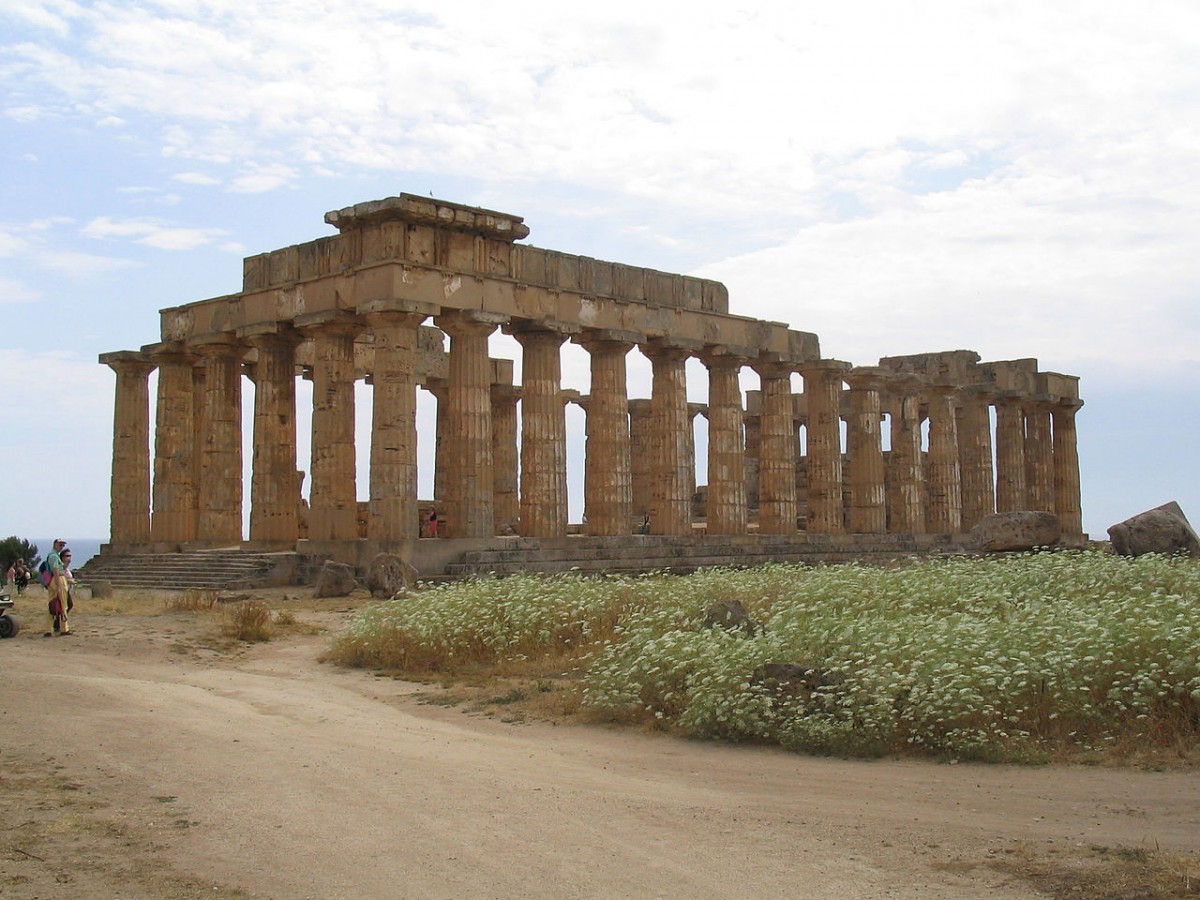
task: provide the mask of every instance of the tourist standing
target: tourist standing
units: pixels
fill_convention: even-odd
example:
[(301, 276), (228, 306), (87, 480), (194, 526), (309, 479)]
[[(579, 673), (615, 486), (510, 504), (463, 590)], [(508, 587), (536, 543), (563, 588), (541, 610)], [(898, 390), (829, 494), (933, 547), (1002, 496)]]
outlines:
[(65, 541), (57, 538), (53, 543), (53, 548), (45, 560), (45, 572), (48, 579), (47, 587), (48, 595), (49, 630), (44, 633), (44, 637), (50, 637), (55, 634), (70, 634), (67, 620), (67, 607), (69, 600), (69, 588), (66, 578), (66, 569), (61, 555), (65, 549)]

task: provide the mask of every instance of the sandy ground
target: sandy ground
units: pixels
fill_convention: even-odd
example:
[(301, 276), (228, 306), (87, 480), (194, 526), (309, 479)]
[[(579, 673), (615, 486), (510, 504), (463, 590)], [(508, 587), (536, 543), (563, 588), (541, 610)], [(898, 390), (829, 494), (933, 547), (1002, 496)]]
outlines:
[[(0, 898), (157, 897), (381, 898), (650, 897), (960, 898), (1045, 896), (1006, 863), (1072, 857), (1087, 847), (1157, 848), (1192, 855), (1200, 843), (1200, 773), (1065, 767), (1022, 767), (812, 759), (763, 748), (706, 744), (594, 727), (515, 724), (419, 701), (429, 688), (317, 663), (328, 634), (299, 634), (256, 645), (222, 645), (210, 618), (182, 612), (150, 617), (77, 615), (75, 637), (44, 639), (27, 610), (22, 634), (0, 643)], [(298, 613), (320, 628), (335, 628), (347, 613)]]

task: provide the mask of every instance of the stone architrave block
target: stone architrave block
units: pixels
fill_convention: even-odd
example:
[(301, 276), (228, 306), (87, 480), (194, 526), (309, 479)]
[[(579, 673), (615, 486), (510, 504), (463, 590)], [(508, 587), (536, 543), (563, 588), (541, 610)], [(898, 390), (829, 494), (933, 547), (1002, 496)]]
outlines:
[(1056, 545), (1061, 538), (1061, 522), (1055, 514), (1043, 511), (1027, 510), (993, 514), (985, 517), (969, 531), (971, 545), (983, 552), (1001, 552), (1029, 550)]
[(368, 567), (367, 586), (374, 598), (391, 598), (403, 593), (414, 583), (417, 577), (417, 570), (397, 555), (388, 553), (378, 553)]
[(330, 560), (325, 562), (317, 577), (314, 587), (314, 598), (340, 597), (349, 595), (358, 586), (352, 566)]
[(1200, 541), (1177, 502), (1173, 501), (1134, 516), (1109, 528), (1108, 532), (1114, 551), (1121, 555), (1134, 557), (1150, 553), (1160, 553), (1164, 554), (1185, 553), (1194, 558), (1200, 557)]

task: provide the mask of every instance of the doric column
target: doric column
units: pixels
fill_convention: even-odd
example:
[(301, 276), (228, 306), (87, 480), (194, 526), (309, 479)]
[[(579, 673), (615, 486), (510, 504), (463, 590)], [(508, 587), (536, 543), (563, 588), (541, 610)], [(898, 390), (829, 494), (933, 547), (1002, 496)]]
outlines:
[(205, 361), (202, 412), (203, 431), (200, 443), (200, 470), (196, 540), (211, 544), (240, 543), (242, 536), (242, 512), (243, 490), (242, 474), (241, 367), (242, 347), (230, 339), (195, 345), (194, 349)]
[(1018, 392), (1003, 391), (998, 395), (995, 402), (997, 418), (996, 433), (996, 506), (998, 512), (1011, 512), (1027, 509), (1026, 481), (1024, 415)]
[(933, 384), (927, 390), (929, 417), (928, 503), (928, 530), (934, 533), (960, 533), (962, 529), (961, 479), (955, 409), (958, 389), (953, 385)]
[(112, 544), (147, 542), (151, 534), (151, 499), (148, 376), (156, 367), (146, 354), (133, 351), (120, 351), (100, 355), (100, 362), (109, 366), (116, 374), (110, 504), (110, 540)]
[(746, 359), (718, 351), (707, 352), (702, 358), (709, 372), (707, 533), (727, 535), (746, 533), (747, 528), (747, 503), (744, 471), (745, 451), (742, 399), (738, 374)]
[(417, 346), (419, 328), (431, 310), (413, 309), (411, 304), (388, 300), (359, 305), (358, 311), (372, 330), (374, 351), (368, 533), (371, 540), (409, 540), (418, 538), (420, 512), (417, 505), (417, 430), (416, 426)]
[(448, 537), (491, 537), (494, 533), (494, 484), (490, 385), (491, 371), (488, 355), (488, 337), (506, 317), (470, 310), (443, 311), (435, 323), (450, 336), (447, 381), (446, 425), (440, 462), (446, 465), (445, 499), (438, 498), (446, 511)]
[(630, 425), (631, 469), (631, 492), (634, 517), (639, 520), (651, 511), (652, 499), (652, 483), (653, 479), (652, 452), (654, 429), (651, 400), (642, 398), (628, 400)]
[(1053, 452), (1051, 425), (1051, 408), (1047, 398), (1037, 398), (1026, 404), (1025, 411), (1026, 508), (1051, 512), (1055, 511)]
[(590, 354), (590, 388), (586, 408), (586, 433), (584, 486), (587, 533), (593, 535), (624, 535), (629, 534), (634, 511), (629, 402), (627, 394), (627, 355), (635, 345), (635, 335), (623, 332), (589, 330), (576, 340)]
[(355, 380), (354, 339), (363, 329), (362, 321), (333, 312), (298, 316), (294, 322), (313, 340), (313, 398), (310, 485), (309, 540), (352, 541), (358, 538), (355, 433)]
[[(450, 466), (445, 455), (449, 447), (447, 439), (448, 430), (448, 402), (447, 383), (444, 378), (427, 377), (423, 385), (434, 398), (436, 403), (435, 418), (433, 497), (438, 504), (442, 503), (447, 494), (446, 485), (446, 477)], [(514, 432), (513, 454), (514, 478), (516, 477), (516, 444), (515, 439), (516, 421), (514, 408), (513, 428)], [(514, 516), (511, 523), (516, 527), (518, 516)], [(438, 532), (440, 537), (446, 536), (444, 529)]]
[(689, 403), (687, 408), (688, 414), (688, 420), (685, 438), (685, 455), (686, 461), (685, 470), (687, 477), (687, 494), (689, 506), (689, 520), (692, 516), (691, 512), (696, 492), (696, 459), (694, 423), (696, 417), (707, 412), (706, 405), (701, 403)]
[(521, 517), (518, 484), (518, 427), (517, 404), (521, 396), (521, 389), (509, 384), (492, 383), (490, 387), (492, 415), (493, 493), (493, 511), (495, 531), (500, 534), (517, 532)]
[(194, 376), (194, 357), (177, 348), (166, 345), (154, 345), (146, 349), (159, 368), (156, 404), (152, 498), (151, 539), (156, 542), (171, 543), (184, 543), (195, 539), (196, 515), (196, 454), (194, 415), (196, 402), (193, 396)]
[(686, 451), (689, 422), (685, 365), (689, 351), (659, 338), (641, 345), (641, 351), (651, 360), (653, 372), (651, 405), (652, 415), (651, 472), (651, 532), (655, 534), (679, 535), (691, 533), (691, 502), (687, 493), (688, 477)]
[(850, 417), (848, 421), (847, 436), (850, 476), (850, 531), (856, 533), (881, 533), (887, 530), (884, 460), (882, 446), (882, 412), (881, 391), (883, 383), (883, 370), (870, 367), (856, 367), (844, 377), (850, 388)]
[(748, 390), (745, 395), (744, 431), (745, 449), (744, 460), (746, 503), (749, 517), (750, 511), (757, 512), (759, 505), (759, 463), (761, 452), (761, 392)]
[(990, 412), (991, 399), (995, 390), (985, 385), (972, 385), (962, 390), (958, 421), (962, 501), (962, 531), (969, 531), (985, 517), (995, 512), (995, 503)]
[(1083, 535), (1081, 514), (1080, 479), (1075, 418), (1083, 403), (1077, 399), (1061, 399), (1053, 409), (1053, 460), (1055, 512), (1059, 518), (1063, 535)]
[(521, 512), (520, 534), (533, 537), (558, 537), (567, 535), (567, 509), (565, 411), (561, 396), (561, 346), (567, 335), (561, 330), (537, 323), (521, 321), (505, 328), (522, 346), (522, 364), (520, 508)]
[(751, 363), (760, 380), (759, 516), (759, 532), (763, 534), (791, 535), (796, 531), (796, 510), (795, 472), (798, 449), (794, 415), (795, 409), (790, 380), (792, 368), (789, 364), (771, 361)]
[(257, 362), (254, 367), (255, 397), (253, 427), (253, 451), (251, 487), (250, 540), (293, 545), (299, 539), (298, 500), (296, 489), (297, 454), (295, 379), (295, 349), (300, 339), (296, 333), (276, 323), (239, 330), (239, 337), (257, 350)]
[(801, 371), (804, 380), (807, 414), (808, 533), (840, 533), (844, 531), (842, 495), (842, 466), (840, 428), (840, 407), (842, 379), (851, 364), (835, 360), (821, 360), (806, 365)]
[(908, 534), (923, 534), (926, 530), (925, 498), (926, 490), (922, 454), (920, 398), (919, 394), (924, 382), (917, 376), (900, 375), (889, 380), (891, 395), (891, 428), (890, 477), (891, 493), (889, 498), (890, 518), (890, 529), (893, 533)]

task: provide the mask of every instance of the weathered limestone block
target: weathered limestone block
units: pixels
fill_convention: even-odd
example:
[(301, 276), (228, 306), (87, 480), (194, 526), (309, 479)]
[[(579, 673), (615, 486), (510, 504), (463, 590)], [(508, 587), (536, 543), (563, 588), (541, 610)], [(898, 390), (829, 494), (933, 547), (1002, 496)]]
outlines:
[(1061, 525), (1057, 515), (1044, 511), (1014, 511), (987, 516), (969, 531), (972, 545), (985, 552), (1019, 551), (1051, 546), (1057, 543), (1061, 536)]
[(1185, 553), (1192, 557), (1200, 557), (1200, 541), (1177, 502), (1172, 502), (1139, 514), (1109, 528), (1108, 532), (1115, 552), (1121, 555), (1134, 557), (1150, 553)]
[(417, 570), (397, 555), (388, 553), (380, 553), (374, 557), (369, 566), (367, 580), (367, 586), (374, 598), (390, 598), (407, 591), (417, 578)]
[(352, 566), (330, 560), (325, 562), (315, 581), (313, 598), (338, 597), (349, 595), (358, 586)]

